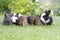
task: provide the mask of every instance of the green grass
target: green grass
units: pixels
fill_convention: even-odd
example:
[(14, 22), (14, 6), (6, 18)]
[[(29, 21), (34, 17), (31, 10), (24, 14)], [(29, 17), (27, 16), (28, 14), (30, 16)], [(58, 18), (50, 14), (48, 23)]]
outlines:
[[(3, 25), (0, 23), (0, 40), (60, 40), (60, 18), (59, 20), (60, 17), (59, 16), (54, 16), (53, 18), (54, 20), (53, 24), (49, 26), (49, 25), (35, 26), (25, 26), (25, 27), (14, 25), (7, 26)], [(0, 22), (2, 22), (3, 18), (3, 16), (0, 16)]]

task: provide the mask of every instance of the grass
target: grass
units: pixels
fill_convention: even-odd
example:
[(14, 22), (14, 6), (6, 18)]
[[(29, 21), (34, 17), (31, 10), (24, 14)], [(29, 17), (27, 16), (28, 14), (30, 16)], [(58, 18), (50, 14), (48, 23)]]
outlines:
[[(49, 25), (35, 26), (25, 26), (25, 27), (14, 25), (7, 26), (3, 25), (0, 23), (0, 40), (60, 40), (60, 18), (59, 20), (60, 17), (59, 16), (54, 16), (53, 18), (54, 20), (53, 24), (49, 26)], [(2, 22), (3, 18), (3, 16), (0, 16), (0, 22)]]

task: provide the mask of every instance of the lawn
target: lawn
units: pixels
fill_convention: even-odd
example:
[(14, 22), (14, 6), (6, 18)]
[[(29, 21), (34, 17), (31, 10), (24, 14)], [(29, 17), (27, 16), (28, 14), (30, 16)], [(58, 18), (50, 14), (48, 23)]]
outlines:
[(23, 26), (25, 27), (15, 25), (11, 25), (7, 26), (1, 24), (3, 23), (1, 23), (3, 19), (3, 16), (0, 15), (0, 40), (60, 40), (60, 18), (59, 20), (60, 16), (53, 16), (53, 24), (51, 25), (46, 25), (42, 26), (44, 25), (39, 26), (35, 25), (36, 26), (31, 25), (33, 26)]

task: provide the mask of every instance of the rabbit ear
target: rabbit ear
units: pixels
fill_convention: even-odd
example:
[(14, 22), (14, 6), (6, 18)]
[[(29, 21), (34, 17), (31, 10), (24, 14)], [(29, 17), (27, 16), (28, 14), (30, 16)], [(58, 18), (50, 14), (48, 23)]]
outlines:
[(46, 14), (47, 15), (49, 16), (51, 11), (52, 10), (48, 10)]
[(49, 11), (45, 10), (45, 14), (46, 13)]
[(7, 17), (7, 14), (4, 14), (5, 17)]
[(15, 13), (18, 14), (20, 13)]
[(6, 18), (7, 16), (8, 18), (8, 14), (4, 14)]
[(51, 12), (51, 10), (48, 10), (48, 12)]

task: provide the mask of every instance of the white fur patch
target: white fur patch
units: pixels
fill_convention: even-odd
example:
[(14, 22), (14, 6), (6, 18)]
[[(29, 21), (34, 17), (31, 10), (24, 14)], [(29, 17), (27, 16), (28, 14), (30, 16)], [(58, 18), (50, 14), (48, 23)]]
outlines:
[(43, 13), (41, 16), (41, 21), (45, 22), (45, 19), (42, 17), (47, 14)]
[(23, 15), (19, 14), (19, 17)]
[(45, 22), (47, 23), (51, 20), (49, 19)]
[(12, 22), (16, 22), (17, 18), (18, 17), (13, 16), (12, 18)]
[[(13, 17), (12, 15), (12, 22), (14, 22), (15, 23), (18, 18), (14, 16), (16, 15), (15, 13)], [(23, 15), (19, 14), (19, 17)]]
[(13, 17), (12, 15), (12, 22), (17, 22), (15, 21), (19, 18), (15, 17), (16, 14), (15, 13)]

